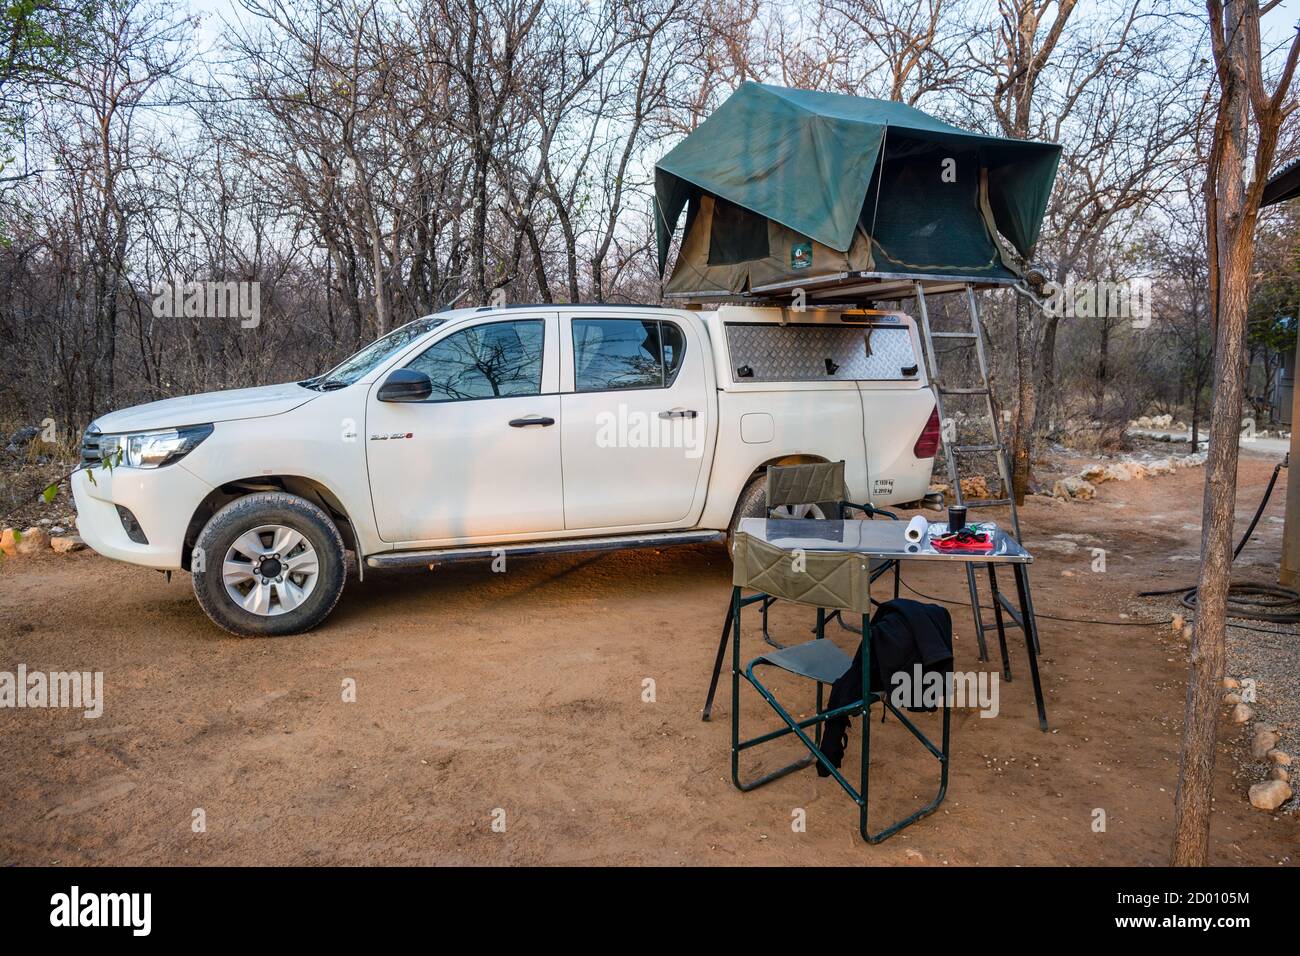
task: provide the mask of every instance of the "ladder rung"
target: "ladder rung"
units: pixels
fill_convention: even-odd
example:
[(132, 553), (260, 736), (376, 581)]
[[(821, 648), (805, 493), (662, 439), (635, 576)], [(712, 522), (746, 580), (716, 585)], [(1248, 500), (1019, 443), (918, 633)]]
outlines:
[(934, 338), (959, 338), (974, 339), (978, 337), (977, 333), (973, 332), (946, 331), (944, 332), (932, 332), (931, 335)]
[[(996, 631), (997, 626), (996, 622), (991, 622), (981, 621), (981, 627), (987, 631)], [(1018, 628), (1019, 624), (1015, 621), (1004, 618), (1003, 627)]]
[(963, 502), (963, 505), (968, 508), (975, 508), (1001, 506), (1007, 505), (1011, 503), (1011, 499), (1007, 498), (1002, 498), (998, 499), (987, 499), (968, 501)]
[(989, 394), (990, 390), (986, 387), (963, 387), (959, 388), (955, 387), (951, 388), (939, 386), (939, 391), (944, 394), (971, 395), (981, 394), (982, 395)]
[(957, 452), (966, 453), (989, 452), (1002, 450), (1002, 446), (998, 444), (983, 444), (979, 445), (954, 445), (950, 446), (951, 450)]

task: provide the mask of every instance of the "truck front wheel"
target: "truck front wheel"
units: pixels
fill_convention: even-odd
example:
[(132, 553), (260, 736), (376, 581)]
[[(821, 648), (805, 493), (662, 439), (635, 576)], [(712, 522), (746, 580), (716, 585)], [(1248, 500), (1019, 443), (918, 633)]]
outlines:
[(323, 510), (303, 498), (283, 492), (263, 492), (236, 499), (212, 516), (198, 537), (191, 560), (194, 592), (203, 610), (220, 627), (240, 636), (275, 636), (301, 633), (319, 624), (331, 613), (342, 592), (346, 579), (345, 546), (337, 527)]

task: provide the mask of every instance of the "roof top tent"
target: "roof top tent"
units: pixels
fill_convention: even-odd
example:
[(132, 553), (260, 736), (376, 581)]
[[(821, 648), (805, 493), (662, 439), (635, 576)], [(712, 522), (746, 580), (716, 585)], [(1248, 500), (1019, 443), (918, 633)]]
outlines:
[(686, 211), (683, 239), (666, 290), (667, 298), (691, 300), (781, 299), (802, 288), (810, 299), (826, 301), (881, 299), (911, 294), (919, 281), (928, 293), (1015, 283), (1021, 279), (1018, 262), (1034, 247), (1061, 153), (1059, 145), (991, 137), (963, 131), (904, 104), (747, 82), (657, 164), (655, 188), (659, 270), (662, 277), (681, 212)]

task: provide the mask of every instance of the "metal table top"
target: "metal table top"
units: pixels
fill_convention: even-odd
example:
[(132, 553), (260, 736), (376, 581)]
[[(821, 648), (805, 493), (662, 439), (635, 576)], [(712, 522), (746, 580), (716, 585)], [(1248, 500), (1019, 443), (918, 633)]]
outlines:
[[(988, 552), (946, 552), (935, 550), (927, 538), (915, 543), (906, 540), (906, 521), (857, 519), (836, 520), (749, 517), (742, 519), (737, 530), (782, 549), (816, 552), (851, 552), (871, 558), (976, 563), (1028, 564), (1034, 559), (1016, 540), (999, 528), (993, 531), (993, 549)], [(929, 525), (929, 536), (946, 534), (947, 523), (936, 522)]]

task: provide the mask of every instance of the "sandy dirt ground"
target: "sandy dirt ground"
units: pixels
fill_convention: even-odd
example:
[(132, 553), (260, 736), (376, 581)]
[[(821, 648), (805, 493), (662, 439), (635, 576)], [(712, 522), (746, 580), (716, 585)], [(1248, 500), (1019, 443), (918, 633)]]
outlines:
[[(1037, 729), (1023, 643), (1013, 643), (1014, 682), (1002, 685), (999, 717), (956, 713), (949, 797), (939, 812), (877, 847), (859, 841), (855, 807), (832, 782), (808, 770), (746, 795), (729, 783), (729, 691), (725, 680), (713, 721), (701, 723), (700, 708), (729, 590), (729, 562), (719, 546), (517, 560), (501, 575), (482, 565), (370, 575), (350, 584), (332, 618), (317, 633), (282, 639), (236, 639), (216, 630), (199, 611), (185, 574), (172, 579), (86, 554), (7, 560), (0, 569), (0, 670), (101, 670), (105, 676), (105, 713), (95, 721), (66, 710), (0, 710), (0, 864), (1067, 864), (1163, 864), (1169, 851), (1185, 674), (1186, 647), (1164, 627), (1119, 627), (1040, 621), (1051, 733)], [(1135, 599), (1134, 591), (1195, 578), (1202, 471), (1192, 468), (1172, 476), (1100, 486), (1094, 503), (1032, 500), (1022, 513), (1040, 615), (1162, 621), (1173, 607)], [(1251, 810), (1231, 772), (1241, 732), (1223, 722), (1212, 858), (1220, 864), (1278, 865), (1297, 857), (1297, 816)], [(873, 724), (873, 820), (881, 822), (927, 800), (937, 778), (894, 720)], [(903, 579), (926, 594), (964, 598), (964, 578), (940, 567), (911, 566)], [(1271, 468), (1271, 459), (1245, 457), (1238, 526), (1244, 529)], [(953, 605), (958, 669), (997, 670), (978, 662), (969, 609)], [(772, 613), (776, 637), (797, 640), (811, 625), (811, 610), (778, 605)], [(1252, 551), (1265, 581), (1281, 535), (1281, 522), (1266, 519)], [(746, 732), (774, 724), (752, 692), (742, 702)], [(748, 766), (774, 768), (796, 752), (782, 741)], [(776, 682), (787, 700), (811, 702), (811, 686)], [(743, 634), (746, 659), (762, 647), (753, 613)], [(860, 722), (854, 723), (847, 769), (853, 780)], [(1093, 572), (1094, 546), (1106, 549), (1107, 572)], [(356, 702), (341, 699), (348, 678), (356, 681)], [(202, 809), (206, 832), (192, 832), (196, 809)], [(938, 716), (922, 715), (920, 726), (936, 732)], [(1105, 812), (1105, 832), (1094, 832), (1097, 809)], [(1282, 512), (1280, 488), (1268, 515)], [(830, 632), (847, 649), (850, 634)]]

